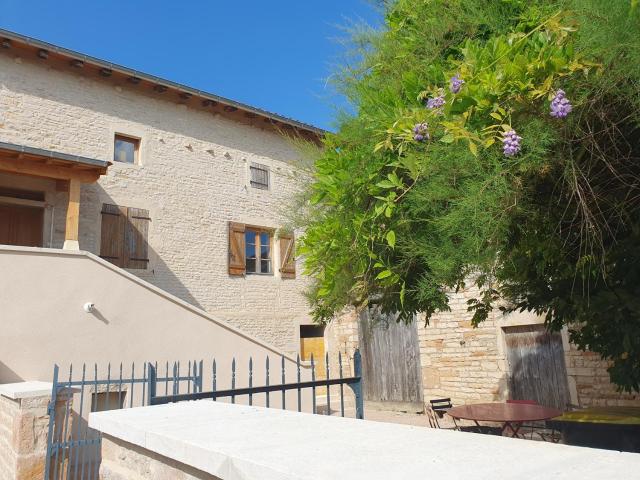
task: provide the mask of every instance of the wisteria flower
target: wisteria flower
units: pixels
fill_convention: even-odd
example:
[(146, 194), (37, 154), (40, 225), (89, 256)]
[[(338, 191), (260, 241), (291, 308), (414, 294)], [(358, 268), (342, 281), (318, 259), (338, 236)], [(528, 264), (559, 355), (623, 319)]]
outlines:
[(430, 109), (435, 110), (442, 108), (446, 102), (445, 99), (444, 95), (440, 94), (440, 95), (428, 99), (426, 103), (426, 107)]
[(425, 141), (429, 139), (428, 124), (425, 122), (419, 123), (415, 125), (413, 129), (414, 137), (413, 137), (415, 141), (421, 142)]
[(568, 99), (567, 99), (563, 90), (559, 89), (556, 92), (554, 97), (551, 102), (551, 107), (550, 116), (557, 118), (563, 118), (567, 116), (572, 110), (572, 106)]
[(459, 74), (457, 72), (450, 80), (450, 91), (455, 94), (459, 93), (465, 81), (461, 79)]
[(508, 157), (512, 157), (518, 154), (521, 149), (520, 140), (522, 140), (522, 137), (518, 136), (515, 130), (513, 129), (503, 133), (503, 151), (504, 155)]

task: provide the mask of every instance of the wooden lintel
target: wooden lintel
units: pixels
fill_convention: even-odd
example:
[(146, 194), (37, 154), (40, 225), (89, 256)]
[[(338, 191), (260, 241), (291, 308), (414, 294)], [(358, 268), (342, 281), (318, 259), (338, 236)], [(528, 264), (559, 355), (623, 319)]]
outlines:
[(57, 166), (18, 160), (0, 158), (0, 171), (40, 177), (49, 178), (60, 180), (67, 180), (74, 179), (84, 183), (93, 183), (99, 178), (100, 174), (104, 169), (98, 170), (95, 172), (91, 172), (79, 170), (73, 170), (66, 167)]

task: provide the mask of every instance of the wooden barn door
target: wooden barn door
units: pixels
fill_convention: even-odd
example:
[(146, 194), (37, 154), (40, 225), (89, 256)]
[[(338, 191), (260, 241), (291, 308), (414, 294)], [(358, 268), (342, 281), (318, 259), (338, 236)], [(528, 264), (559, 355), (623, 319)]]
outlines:
[(359, 319), (359, 339), (363, 362), (364, 397), (367, 401), (412, 404), (422, 409), (423, 397), (417, 328), (415, 319), (410, 325), (396, 322), (397, 315), (383, 315), (376, 308), (361, 312)]
[(532, 325), (505, 328), (506, 352), (510, 371), (509, 380), (510, 399), (534, 400), (543, 405), (565, 410), (570, 401), (562, 340), (561, 335), (556, 332), (547, 332), (543, 325)]

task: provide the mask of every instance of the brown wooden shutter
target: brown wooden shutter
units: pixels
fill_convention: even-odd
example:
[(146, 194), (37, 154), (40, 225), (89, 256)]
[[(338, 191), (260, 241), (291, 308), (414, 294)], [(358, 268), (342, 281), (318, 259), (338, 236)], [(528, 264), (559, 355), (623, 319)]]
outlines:
[(124, 233), (127, 217), (126, 207), (120, 207), (115, 205), (103, 204), (101, 215), (101, 233), (100, 256), (101, 257), (119, 267), (124, 267)]
[(134, 269), (146, 269), (149, 261), (148, 254), (148, 232), (150, 219), (148, 210), (129, 207), (127, 213), (127, 220), (124, 236), (124, 248), (125, 268)]
[(280, 234), (279, 238), (280, 248), (280, 270), (282, 278), (296, 278), (295, 252), (295, 240), (293, 234)]
[(239, 223), (229, 222), (229, 230), (228, 267), (229, 275), (240, 276), (244, 275), (246, 267), (245, 252), (245, 225)]

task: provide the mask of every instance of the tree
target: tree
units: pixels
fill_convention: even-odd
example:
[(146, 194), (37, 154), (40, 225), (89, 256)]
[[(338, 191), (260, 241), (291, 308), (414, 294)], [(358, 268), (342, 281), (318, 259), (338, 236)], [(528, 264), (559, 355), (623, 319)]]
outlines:
[(373, 299), (387, 312), (398, 311), (405, 320), (417, 312), (432, 313), (448, 309), (446, 290), (460, 288), (471, 275), (482, 289), (480, 297), (469, 302), (477, 325), (493, 308), (529, 310), (546, 315), (547, 327), (557, 330), (568, 324), (572, 341), (581, 349), (588, 349), (611, 361), (610, 376), (623, 390), (640, 390), (640, 16), (636, 1), (577, 0), (532, 2), (521, 0), (400, 0), (386, 6), (386, 30), (357, 37), (362, 48), (359, 63), (342, 71), (339, 85), (357, 108), (357, 115), (341, 119), (337, 134), (327, 136), (322, 154), (315, 162), (313, 181), (308, 190), (305, 231), (299, 247), (314, 285), (309, 294), (317, 321), (327, 321), (347, 305), (364, 306)]

